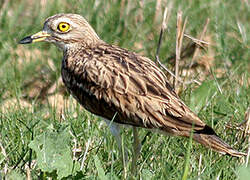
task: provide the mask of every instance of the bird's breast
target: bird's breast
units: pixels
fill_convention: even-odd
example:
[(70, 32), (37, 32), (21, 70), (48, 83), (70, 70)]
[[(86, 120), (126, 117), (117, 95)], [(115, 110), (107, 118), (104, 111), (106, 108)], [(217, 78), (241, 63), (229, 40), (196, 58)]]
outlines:
[(62, 63), (61, 73), (63, 81), (69, 92), (84, 108), (94, 114), (101, 116), (105, 118), (110, 119), (114, 116), (115, 112), (114, 108), (110, 107), (109, 108), (110, 104), (109, 104), (104, 101), (103, 100), (102, 95), (102, 91), (86, 80), (86, 79), (85, 75), (77, 72), (70, 68), (64, 65), (67, 63)]
[(86, 93), (87, 95), (89, 90), (86, 87), (85, 81), (83, 76), (81, 77), (77, 76), (74, 71), (74, 68), (66, 66), (68, 64), (63, 61), (62, 65), (61, 72), (62, 79), (66, 87), (70, 93), (78, 102), (82, 104), (83, 102), (84, 96), (86, 96)]

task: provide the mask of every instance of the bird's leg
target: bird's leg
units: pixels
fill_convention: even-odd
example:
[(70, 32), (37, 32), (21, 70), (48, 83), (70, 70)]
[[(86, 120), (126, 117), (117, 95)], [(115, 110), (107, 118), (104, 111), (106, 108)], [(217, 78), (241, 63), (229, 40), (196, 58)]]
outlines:
[(136, 175), (137, 171), (137, 161), (140, 154), (141, 148), (141, 143), (139, 138), (138, 131), (136, 127), (133, 127), (133, 138), (134, 136), (133, 148), (134, 152), (132, 153), (134, 153), (132, 159), (132, 174)]
[(106, 119), (104, 119), (104, 120), (109, 127), (111, 133), (115, 138), (117, 144), (121, 155), (122, 161), (123, 163), (124, 161), (124, 165), (126, 165), (128, 161), (128, 153), (127, 148), (122, 146), (122, 141), (120, 132), (120, 128), (119, 124), (118, 124), (114, 122), (112, 122)]

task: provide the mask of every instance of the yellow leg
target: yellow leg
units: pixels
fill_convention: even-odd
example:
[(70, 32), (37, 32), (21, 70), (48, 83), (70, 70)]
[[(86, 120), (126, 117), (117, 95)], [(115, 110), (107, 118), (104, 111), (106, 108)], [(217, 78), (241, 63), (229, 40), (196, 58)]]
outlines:
[(128, 161), (128, 152), (126, 147), (122, 146), (122, 141), (120, 132), (120, 128), (119, 124), (118, 124), (114, 122), (113, 121), (110, 125), (110, 121), (105, 119), (104, 120), (109, 127), (111, 133), (114, 137), (116, 141), (118, 147), (121, 155), (121, 159), (123, 163), (124, 164), (126, 165)]
[(141, 149), (141, 145), (139, 137), (137, 128), (135, 127), (133, 127), (133, 135), (134, 139), (133, 146), (133, 151), (132, 164), (131, 169), (132, 167), (132, 174), (135, 175), (137, 174), (137, 161), (139, 157)]

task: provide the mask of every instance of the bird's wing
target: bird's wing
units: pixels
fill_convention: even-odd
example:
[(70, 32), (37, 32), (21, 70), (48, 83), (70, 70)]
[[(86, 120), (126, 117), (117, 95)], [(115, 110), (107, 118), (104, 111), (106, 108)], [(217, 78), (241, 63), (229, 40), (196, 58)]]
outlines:
[[(89, 56), (89, 60), (84, 64), (84, 69), (87, 81), (98, 86), (97, 91), (93, 92), (98, 98), (102, 98), (109, 104), (113, 104), (119, 112), (124, 114), (127, 119), (123, 122), (134, 125), (142, 123), (140, 126), (151, 128), (158, 128), (163, 129), (167, 128), (171, 131), (190, 131), (193, 123), (195, 131), (203, 129), (205, 125), (181, 100), (167, 82), (166, 77), (162, 71), (158, 68), (154, 62), (147, 58), (118, 47), (104, 44), (105, 45), (99, 45), (90, 51), (94, 53)], [(128, 121), (133, 121), (133, 118), (135, 122), (125, 122)]]

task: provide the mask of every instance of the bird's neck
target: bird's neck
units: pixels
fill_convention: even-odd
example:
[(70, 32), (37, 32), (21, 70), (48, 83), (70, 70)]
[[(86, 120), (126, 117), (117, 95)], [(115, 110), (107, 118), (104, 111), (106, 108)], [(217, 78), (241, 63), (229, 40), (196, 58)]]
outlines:
[(83, 57), (85, 57), (92, 53), (93, 49), (94, 49), (101, 44), (105, 42), (101, 40), (98, 40), (100, 41), (90, 44), (86, 44), (85, 42), (81, 42), (71, 43), (66, 46), (67, 47), (63, 49), (63, 67), (68, 68), (66, 69), (71, 69), (77, 61), (82, 61), (80, 62), (84, 63), (86, 58)]
[(71, 53), (73, 51), (77, 52), (82, 50), (85, 49), (90, 49), (99, 45), (99, 44), (104, 43), (101, 39), (97, 39), (94, 41), (87, 41), (89, 42), (84, 41), (76, 42), (65, 45), (63, 49), (62, 49), (65, 55), (68, 53)]

